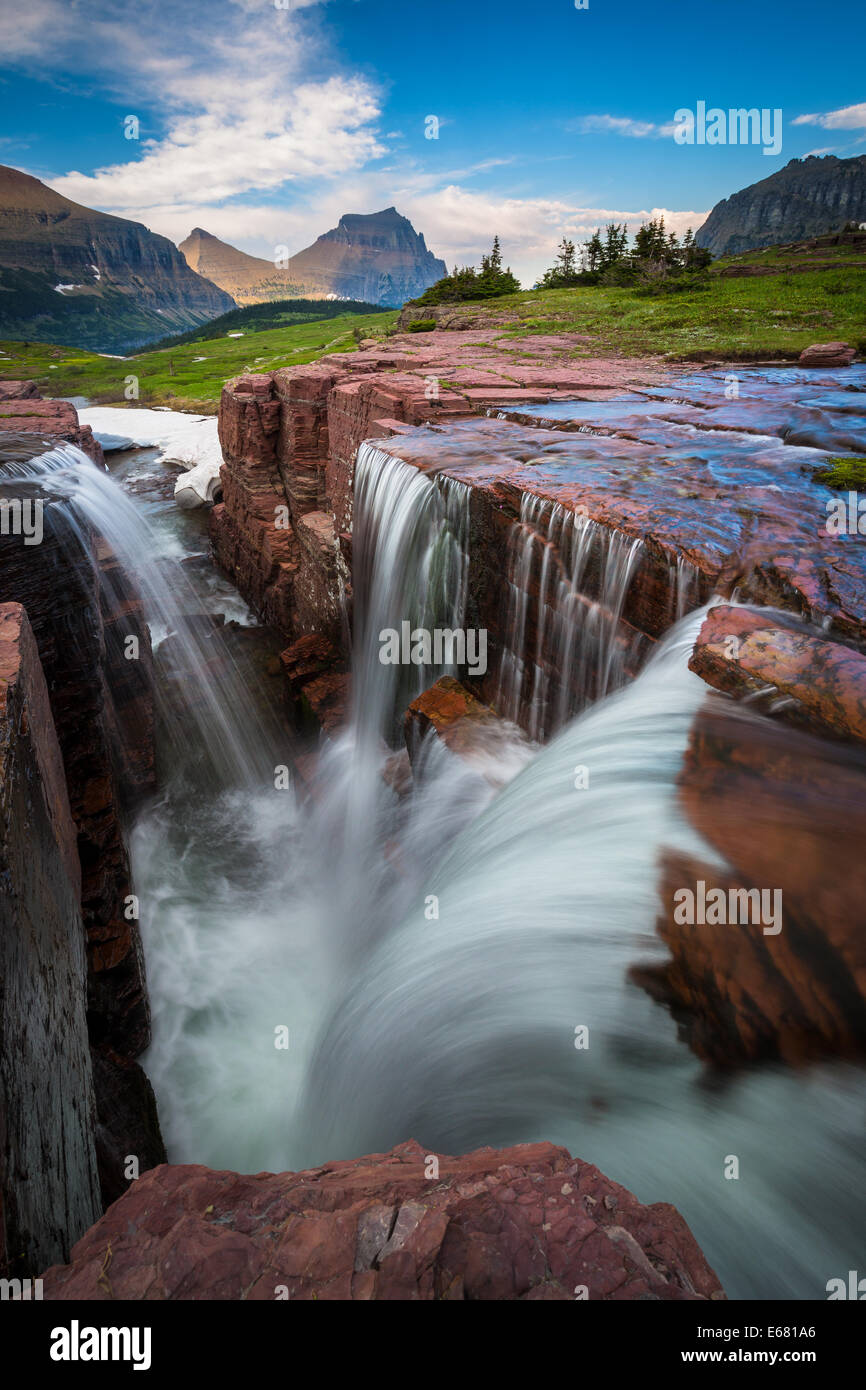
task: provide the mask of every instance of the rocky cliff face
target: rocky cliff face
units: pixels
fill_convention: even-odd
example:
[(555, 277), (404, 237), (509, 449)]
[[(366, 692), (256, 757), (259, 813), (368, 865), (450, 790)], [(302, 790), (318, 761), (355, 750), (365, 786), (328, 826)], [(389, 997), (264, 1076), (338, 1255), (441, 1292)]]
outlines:
[(241, 304), (297, 296), (312, 298), (335, 297), (394, 307), (419, 294), (447, 273), (445, 263), (427, 249), (423, 235), (416, 233), (410, 222), (392, 207), (375, 214), (346, 214), (335, 228), (318, 238), (314, 244), (290, 258), (285, 269), (279, 270), (268, 261), (246, 255), (198, 228), (179, 246), (191, 266), (234, 295)]
[(139, 224), (77, 205), (21, 171), (0, 165), (0, 336), (59, 342), (106, 351), (125, 352), (176, 331), (192, 328), (236, 307), (229, 294), (194, 272), (172, 242)]
[(755, 248), (790, 242), (839, 230), (848, 222), (866, 222), (866, 159), (866, 155), (848, 159), (826, 156), (792, 160), (782, 169), (767, 178), (736, 193), (716, 205), (696, 235), (697, 244), (710, 250), (714, 256), (734, 254)]
[(400, 306), (408, 299), (417, 296), (447, 273), (445, 263), (428, 250), (422, 234), (417, 234), (409, 221), (391, 207), (378, 213), (366, 215), (352, 214), (342, 216), (337, 227), (322, 236), (310, 247), (290, 259), (288, 270), (294, 279), (303, 281), (311, 293), (328, 293), (387, 306)]
[[(621, 649), (630, 675), (680, 612), (737, 589), (742, 600), (793, 614), (789, 621), (750, 620), (742, 609), (716, 608), (695, 650), (694, 668), (709, 686), (753, 701), (797, 727), (776, 738), (764, 714), (717, 724), (711, 710), (697, 722), (682, 783), (683, 806), (691, 822), (733, 868), (720, 887), (767, 882), (782, 887), (791, 930), (777, 941), (745, 929), (703, 933), (678, 926), (670, 914), (671, 893), (678, 884), (720, 879), (713, 864), (660, 862), (660, 890), (667, 906), (657, 929), (671, 952), (669, 966), (637, 976), (682, 1019), (689, 1042), (702, 1057), (731, 1064), (770, 1056), (795, 1061), (828, 1052), (863, 1055), (866, 972), (857, 932), (863, 889), (859, 873), (831, 869), (854, 854), (848, 842), (864, 835), (859, 808), (866, 804), (864, 689), (866, 682), (866, 558), (824, 527), (828, 492), (813, 480), (814, 449), (864, 452), (863, 436), (836, 368), (814, 370), (784, 384), (757, 373), (735, 402), (725, 399), (723, 374), (699, 384), (661, 379), (650, 364), (563, 360), (557, 340), (526, 340), (524, 356), (503, 366), (492, 341), (476, 330), (392, 337), (386, 347), (228, 383), (221, 406), (224, 499), (211, 518), (216, 555), (289, 643), (282, 660), (296, 702), (328, 728), (345, 712), (344, 613), (351, 613), (353, 476), (358, 445), (368, 438), (408, 464), (462, 481), (469, 487), (469, 624), (488, 633), (488, 673), (468, 691), (429, 691), (408, 730), (426, 710), (434, 727), (460, 714), (457, 741), (490, 715), (472, 703), (472, 694), (503, 713), (497, 675), (509, 642), (510, 593), (518, 579), (525, 595), (518, 661), (553, 688), (563, 654), (550, 613), (557, 593), (569, 592), (564, 546), (551, 507), (589, 515), (599, 540), (616, 535), (640, 541), (629, 588), (608, 626), (610, 650)], [(538, 503), (537, 543), (515, 571), (509, 547), (527, 494)], [(585, 563), (581, 595), (604, 620), (607, 589), (603, 546)], [(571, 667), (594, 695), (600, 655), (586, 645)], [(528, 681), (507, 714), (532, 732), (534, 682)], [(733, 503), (727, 479), (736, 452), (742, 487)], [(564, 404), (559, 418), (546, 418), (537, 403), (545, 401)], [(290, 527), (274, 529), (277, 508), (289, 508)], [(606, 413), (594, 422), (592, 400), (606, 400)], [(829, 774), (836, 747), (846, 767)], [(640, 393), (622, 390), (641, 376)]]
[(0, 604), (0, 917), (0, 1245), (0, 1274), (15, 1277), (36, 1273), (48, 1259), (67, 1258), (69, 1249), (100, 1213), (95, 1137), (96, 1117), (87, 1030), (85, 938), (81, 912), (81, 873), (61, 754), (37, 646), (27, 616), (18, 603)]

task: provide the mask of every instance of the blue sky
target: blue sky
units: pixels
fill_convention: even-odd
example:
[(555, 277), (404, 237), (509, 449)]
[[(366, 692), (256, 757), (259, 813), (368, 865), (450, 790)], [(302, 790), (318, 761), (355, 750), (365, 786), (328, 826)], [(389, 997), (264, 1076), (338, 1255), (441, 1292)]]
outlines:
[[(198, 225), (255, 254), (271, 257), (280, 245), (295, 253), (347, 213), (396, 205), (449, 263), (477, 260), (497, 231), (513, 268), (527, 284), (549, 263), (562, 233), (581, 239), (606, 219), (639, 221), (660, 209), (678, 229), (697, 224), (718, 199), (811, 152), (866, 154), (866, 90), (863, 4), (847, 0), (818, 9), (806, 0), (702, 6), (615, 0), (512, 2), (419, 0), (162, 0), (29, 0), (25, 7), (0, 0), (0, 160), (33, 173), (75, 200), (138, 220), (178, 241)], [(703, 101), (708, 107), (782, 110), (782, 151), (769, 157), (758, 144), (680, 145), (672, 136), (674, 113)], [(124, 119), (132, 114), (139, 121), (139, 140), (124, 139)], [(438, 139), (424, 138), (432, 115), (438, 120)]]

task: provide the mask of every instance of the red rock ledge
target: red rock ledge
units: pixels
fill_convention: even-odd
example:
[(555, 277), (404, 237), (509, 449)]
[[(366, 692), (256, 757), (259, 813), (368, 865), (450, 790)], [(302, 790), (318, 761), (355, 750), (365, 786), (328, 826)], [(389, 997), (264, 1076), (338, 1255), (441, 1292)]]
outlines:
[(631, 1193), (558, 1147), (544, 1142), (497, 1151), (486, 1147), (459, 1158), (438, 1156), (439, 1176), (427, 1177), (431, 1156), (413, 1140), (390, 1151), (297, 1173), (242, 1175), (191, 1165), (163, 1165), (142, 1175), (73, 1249), (71, 1265), (51, 1267), (44, 1276), (45, 1299), (228, 1300), (320, 1299), (341, 1300), (575, 1300), (702, 1300), (726, 1297), (682, 1217), (670, 1204), (641, 1205)]

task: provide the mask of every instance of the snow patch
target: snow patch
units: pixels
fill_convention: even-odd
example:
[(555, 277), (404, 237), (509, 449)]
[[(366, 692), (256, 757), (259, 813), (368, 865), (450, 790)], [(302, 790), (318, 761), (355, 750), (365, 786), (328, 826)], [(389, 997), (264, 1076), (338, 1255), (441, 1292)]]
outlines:
[(90, 425), (97, 440), (103, 436), (125, 436), (136, 447), (156, 447), (160, 449), (160, 461), (178, 465), (183, 471), (176, 481), (175, 496), (180, 506), (200, 506), (213, 499), (213, 493), (219, 481), (219, 471), (223, 461), (218, 436), (218, 422), (216, 416), (201, 416), (177, 412), (165, 407), (145, 408), (91, 407), (80, 412), (81, 423)]

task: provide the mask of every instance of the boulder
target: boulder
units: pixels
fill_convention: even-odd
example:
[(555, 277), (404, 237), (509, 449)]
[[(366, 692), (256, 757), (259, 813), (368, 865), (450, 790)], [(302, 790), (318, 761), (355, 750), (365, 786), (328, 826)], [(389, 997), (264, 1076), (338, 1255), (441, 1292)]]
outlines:
[(410, 703), (405, 716), (405, 736), (410, 758), (414, 764), (418, 759), (427, 736), (434, 735), (454, 754), (496, 787), (504, 785), (531, 756), (532, 746), (518, 726), (500, 718), (491, 708), (478, 700), (470, 690), (454, 677), (445, 675)]
[(724, 1292), (679, 1213), (666, 1202), (643, 1206), (632, 1194), (562, 1148), (542, 1142), (500, 1150), (484, 1148), (459, 1158), (431, 1154), (412, 1140), (387, 1153), (330, 1163), (299, 1173), (243, 1175), (192, 1165), (164, 1165), (142, 1176), (75, 1247), (69, 1265), (55, 1265), (44, 1274), (44, 1298), (50, 1300), (486, 1300), (615, 1300), (697, 1301), (724, 1298)]
[(810, 345), (800, 354), (799, 361), (802, 366), (813, 367), (843, 367), (851, 365), (856, 355), (856, 347), (843, 342), (831, 342)]
[(689, 663), (691, 668), (714, 688), (739, 697), (748, 696), (760, 700), (761, 711), (818, 733), (866, 743), (866, 654), (827, 639), (790, 615), (719, 605), (711, 610), (701, 629)]
[[(694, 1052), (725, 1069), (768, 1058), (795, 1064), (822, 1057), (862, 1057), (866, 1051), (866, 942), (863, 931), (863, 903), (866, 898), (866, 751), (861, 744), (820, 738), (759, 714), (753, 704), (738, 704), (713, 697), (695, 720), (679, 784), (680, 807), (706, 850), (667, 853), (660, 867), (658, 932), (672, 955), (666, 964), (633, 970), (634, 977), (670, 1008)], [(707, 901), (712, 890), (722, 890), (723, 914), (697, 913), (691, 923), (678, 908), (684, 888)], [(739, 907), (744, 892), (756, 895), (747, 913)]]

